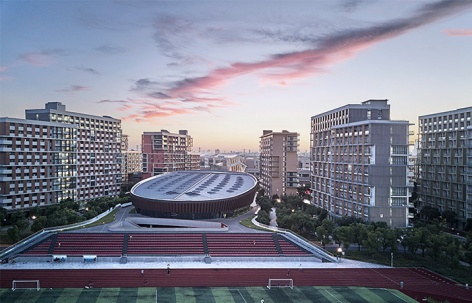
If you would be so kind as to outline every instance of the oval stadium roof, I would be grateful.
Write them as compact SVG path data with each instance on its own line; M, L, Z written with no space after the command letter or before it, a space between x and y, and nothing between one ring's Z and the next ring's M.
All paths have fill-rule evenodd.
M251 175L246 173L214 171L180 171L176 172L171 172L149 178L138 183L131 189L131 193L136 196L149 199L175 201L203 201L225 199L242 194L255 187L257 182L255 178Z

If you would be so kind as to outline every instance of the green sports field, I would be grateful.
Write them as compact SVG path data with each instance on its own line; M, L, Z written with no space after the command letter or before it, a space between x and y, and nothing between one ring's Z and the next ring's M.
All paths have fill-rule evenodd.
M83 289L54 289L28 290L18 289L14 291L10 289L0 289L0 303L57 303L61 302L68 303L76 302L91 303L97 302L105 303L163 302L188 303L260 303L262 298L267 303L295 303L315 302L319 303L346 302L352 303L389 302L395 303L402 302L412 303L416 301L396 290L386 289L378 289L358 287L309 287L279 288L251 287L229 288L224 287L208 288L125 288Z

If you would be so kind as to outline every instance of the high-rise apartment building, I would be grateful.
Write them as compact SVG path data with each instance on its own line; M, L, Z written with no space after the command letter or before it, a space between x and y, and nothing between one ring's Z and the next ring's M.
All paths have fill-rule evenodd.
M58 102L48 102L44 109L28 109L25 111L26 119L40 121L59 123L65 126L76 127L76 144L75 148L77 157L76 162L76 201L88 200L102 197L119 195L121 184L121 121L108 116L103 117L66 111L66 106Z
M297 133L284 130L281 132L274 132L271 130L264 130L263 134L260 138L260 185L264 190L266 195L272 196L276 195L280 196L297 194L298 182L298 175L297 170L298 164L298 160L297 156L299 143L299 134Z
M467 174L466 181L466 193L465 216L465 221L472 220L472 125L467 127L467 159L466 176Z
M366 222L385 221L390 227L405 227L409 225L408 219L409 195L411 185L408 179L409 127L408 121L396 121L390 120L390 106L387 100L370 100L357 104L349 104L312 117L311 121L310 156L312 165L311 172L312 204L327 210L331 217L353 216L361 219Z
M77 125L46 122L12 118L0 118L0 206L8 210L18 210L33 207L54 204L68 198L75 199L76 191L76 162L77 156L76 145Z
M142 136L143 178L147 178L167 172L191 170L197 170L200 166L200 159L198 154L191 152L193 145L193 138L189 135L187 130L179 130L178 134L168 132L167 130L161 130L161 132L144 132Z
M445 211L454 211L457 215L458 228L463 229L467 219L471 217L471 200L466 199L470 194L467 176L471 164L470 129L472 122L472 107L462 108L462 109L426 115L419 117L419 151L418 158L419 174L418 178L419 200L419 209L425 206L436 207L441 213Z
M126 184L129 180L129 175L135 173L140 173L142 170L142 155L141 151L127 150L126 151L122 151L122 167L121 165L122 173L122 182Z

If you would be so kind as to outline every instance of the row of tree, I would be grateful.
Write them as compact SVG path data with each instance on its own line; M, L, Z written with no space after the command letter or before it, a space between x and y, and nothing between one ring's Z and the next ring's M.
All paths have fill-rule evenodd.
M257 199L260 209L257 220L264 224L268 224L267 219L272 208L275 208L277 217L277 225L282 228L289 229L307 238L318 240L324 248L327 244L336 244L346 250L355 244L360 252L361 250L372 256L380 252L396 252L400 249L406 254L413 254L418 257L427 255L438 261L443 260L451 266L456 266L461 258L472 265L472 231L469 231L465 241L457 236L443 232L440 224L428 224L419 222L412 228L389 228L385 222L373 222L366 225L358 219L350 217L335 220L329 219L326 211L304 202L304 198L300 196L273 197L273 199L260 195Z
M26 231L30 228L32 232L36 232L44 228L68 225L84 221L93 218L118 204L129 202L129 196L117 198L106 197L89 201L85 203L81 204L69 199L63 201L58 204L51 205L44 208L36 207L31 208L27 212L23 211L17 211L8 215L5 209L0 209L0 212L3 225L12 225L6 232L12 242L16 242L20 239L22 232Z

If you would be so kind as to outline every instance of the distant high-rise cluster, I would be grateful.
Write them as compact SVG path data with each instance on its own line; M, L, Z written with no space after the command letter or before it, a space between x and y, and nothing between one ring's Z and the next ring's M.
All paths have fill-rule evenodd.
M121 120L106 116L103 117L66 111L65 105L58 102L48 102L44 109L26 109L24 119L0 117L0 205L10 211L54 204L68 199L82 201L120 194L122 182L129 186L143 179L170 172L205 169L238 172L248 172L255 176L266 195L271 197L297 194L300 187L309 187L312 204L328 211L330 218L354 217L366 222L382 221L393 227L408 227L415 210L421 214L423 209L434 208L449 219L453 216L452 226L463 229L472 217L472 107L420 116L418 137L413 148L411 124L404 120L391 120L389 100L368 100L358 104L349 104L311 117L310 138L310 153L298 154L299 134L295 132L264 130L259 139L259 153L240 153L220 154L219 150L200 154L192 151L194 140L185 129L173 134L166 130L142 133L141 149L129 150L129 137L122 134Z

